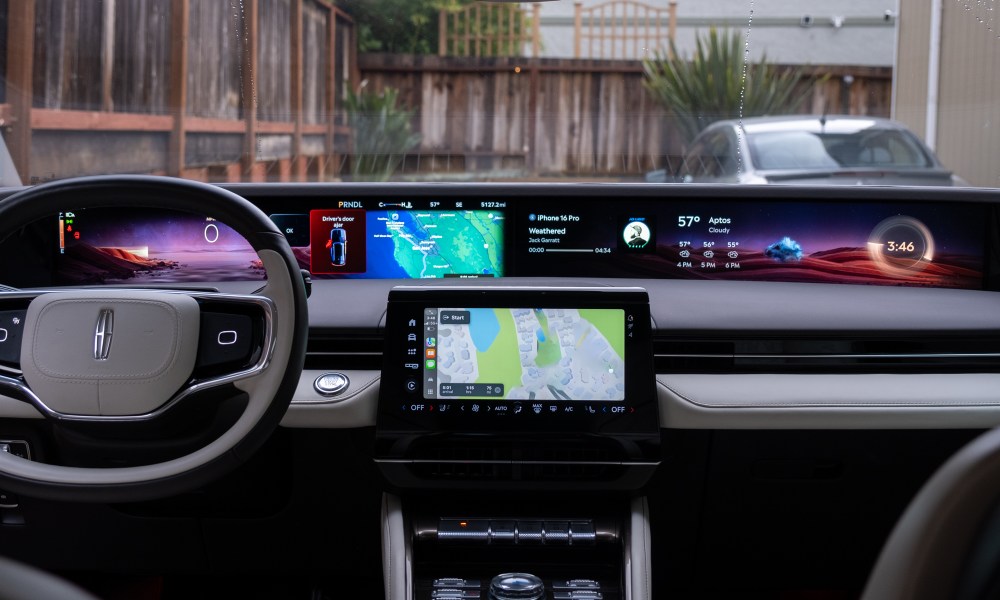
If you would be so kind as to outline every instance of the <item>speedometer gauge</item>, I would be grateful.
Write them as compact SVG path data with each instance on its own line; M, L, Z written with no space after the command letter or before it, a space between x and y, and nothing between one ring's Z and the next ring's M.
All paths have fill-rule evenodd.
M934 259L934 243L932 234L924 223L912 217L897 215L883 220L873 229L869 237L867 246L870 257L880 270L890 275L904 276L921 270Z

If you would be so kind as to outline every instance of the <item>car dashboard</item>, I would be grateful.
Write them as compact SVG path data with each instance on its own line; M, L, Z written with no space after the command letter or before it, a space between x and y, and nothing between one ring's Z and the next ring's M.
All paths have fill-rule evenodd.
M337 576L359 577L387 598L487 598L495 575L530 572L550 598L722 597L736 592L764 598L821 592L858 594L890 527L921 484L945 458L978 433L1000 423L1000 199L994 191L959 189L587 184L274 184L226 185L261 209L285 235L310 287L308 352L299 385L272 441L237 472L199 492L152 502L73 506L27 498L5 511L0 551L55 569L186 572L217 580L258 569L313 577L325 587ZM0 245L0 283L14 287L95 286L200 289L251 295L268 276L251 248L213 215L68 207ZM61 457L80 449L80 442L17 399L0 395L0 440L25 440L35 456ZM122 561L122 549L149 535L163 535L162 548ZM83 536L66 521L84 518L109 532L106 543ZM44 535L63 541L70 550L55 557L44 552ZM79 555L91 543L100 551Z

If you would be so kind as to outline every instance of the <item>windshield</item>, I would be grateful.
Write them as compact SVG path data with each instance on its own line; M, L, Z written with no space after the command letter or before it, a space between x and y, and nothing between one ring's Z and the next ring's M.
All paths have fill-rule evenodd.
M891 0L564 0L530 3L453 0L136 0L0 0L0 185L30 184L76 176L115 173L161 174L213 182L455 181L671 181L706 129L722 119L737 122L732 149L749 148L751 160L735 155L698 182L761 183L751 169L796 170L873 167L910 170L900 185L953 184L1000 188L1000 137L995 132L1000 120L1000 30L995 0L914 2ZM888 125L851 133L816 133L804 120L779 131L745 135L742 126L755 118L804 117L814 120L847 117L884 120Z

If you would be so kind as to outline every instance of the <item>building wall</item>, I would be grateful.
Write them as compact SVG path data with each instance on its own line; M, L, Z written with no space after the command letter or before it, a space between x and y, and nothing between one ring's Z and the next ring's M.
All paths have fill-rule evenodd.
M748 0L677 0L677 48L682 55L693 51L696 37L714 25L736 29L746 36L749 28L750 56L756 61L765 53L770 60L785 64L805 64L880 66L892 66L894 44L896 0L774 0L752 2ZM574 1L569 0L541 3L542 56L550 57L572 57ZM668 0L638 0L646 4L661 8L668 7ZM581 0L582 7L589 8L603 4L608 0ZM803 26L803 17L808 17L808 26ZM626 56L623 58L642 58L642 56Z
M898 55L896 68L894 74L894 96L893 117L905 123L920 137L925 138L926 130L928 65L930 51L928 43L931 17L930 2L926 0L900 0L900 13L898 17Z
M1000 85L1000 20L987 5L942 0L939 82L937 93L936 135L929 139L942 162L971 184L977 186L1000 187ZM930 48L931 3L926 0L900 0L899 43L894 116L927 139L928 92L927 88Z
M959 2L945 2L942 37L942 55L937 134L937 150L942 159L973 185L1000 187L1000 67L1000 37L994 26L992 32Z

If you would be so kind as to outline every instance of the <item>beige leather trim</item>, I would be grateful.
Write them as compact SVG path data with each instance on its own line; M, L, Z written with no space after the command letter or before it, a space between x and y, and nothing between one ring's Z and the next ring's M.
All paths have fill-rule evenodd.
M1000 374L986 373L965 374L734 374L662 374L657 377L661 427L687 429L919 429L988 428L1000 424Z
M324 397L315 390L313 384L317 377L332 370L307 370L303 373L294 395L291 405L281 423L284 427L319 428L361 428L375 425L379 393L380 371L360 371L338 370L349 378L350 384L345 393L332 397Z
M626 541L624 563L626 575L625 580L625 600L650 600L651 596L651 535L649 521L649 505L646 497L632 499L631 508L630 525Z
M388 493L383 495L382 506L382 543L384 583L386 600L413 600L412 566L412 558L409 541L409 536L405 530L405 522L400 498Z
M975 374L736 375L660 374L657 378L661 428L688 429L916 429L985 428L1000 425L1000 374ZM345 395L325 400L312 389L312 383L322 371L304 371L293 402L281 425L288 427L353 428L375 426L380 378L379 371L341 371L350 377L352 383Z

